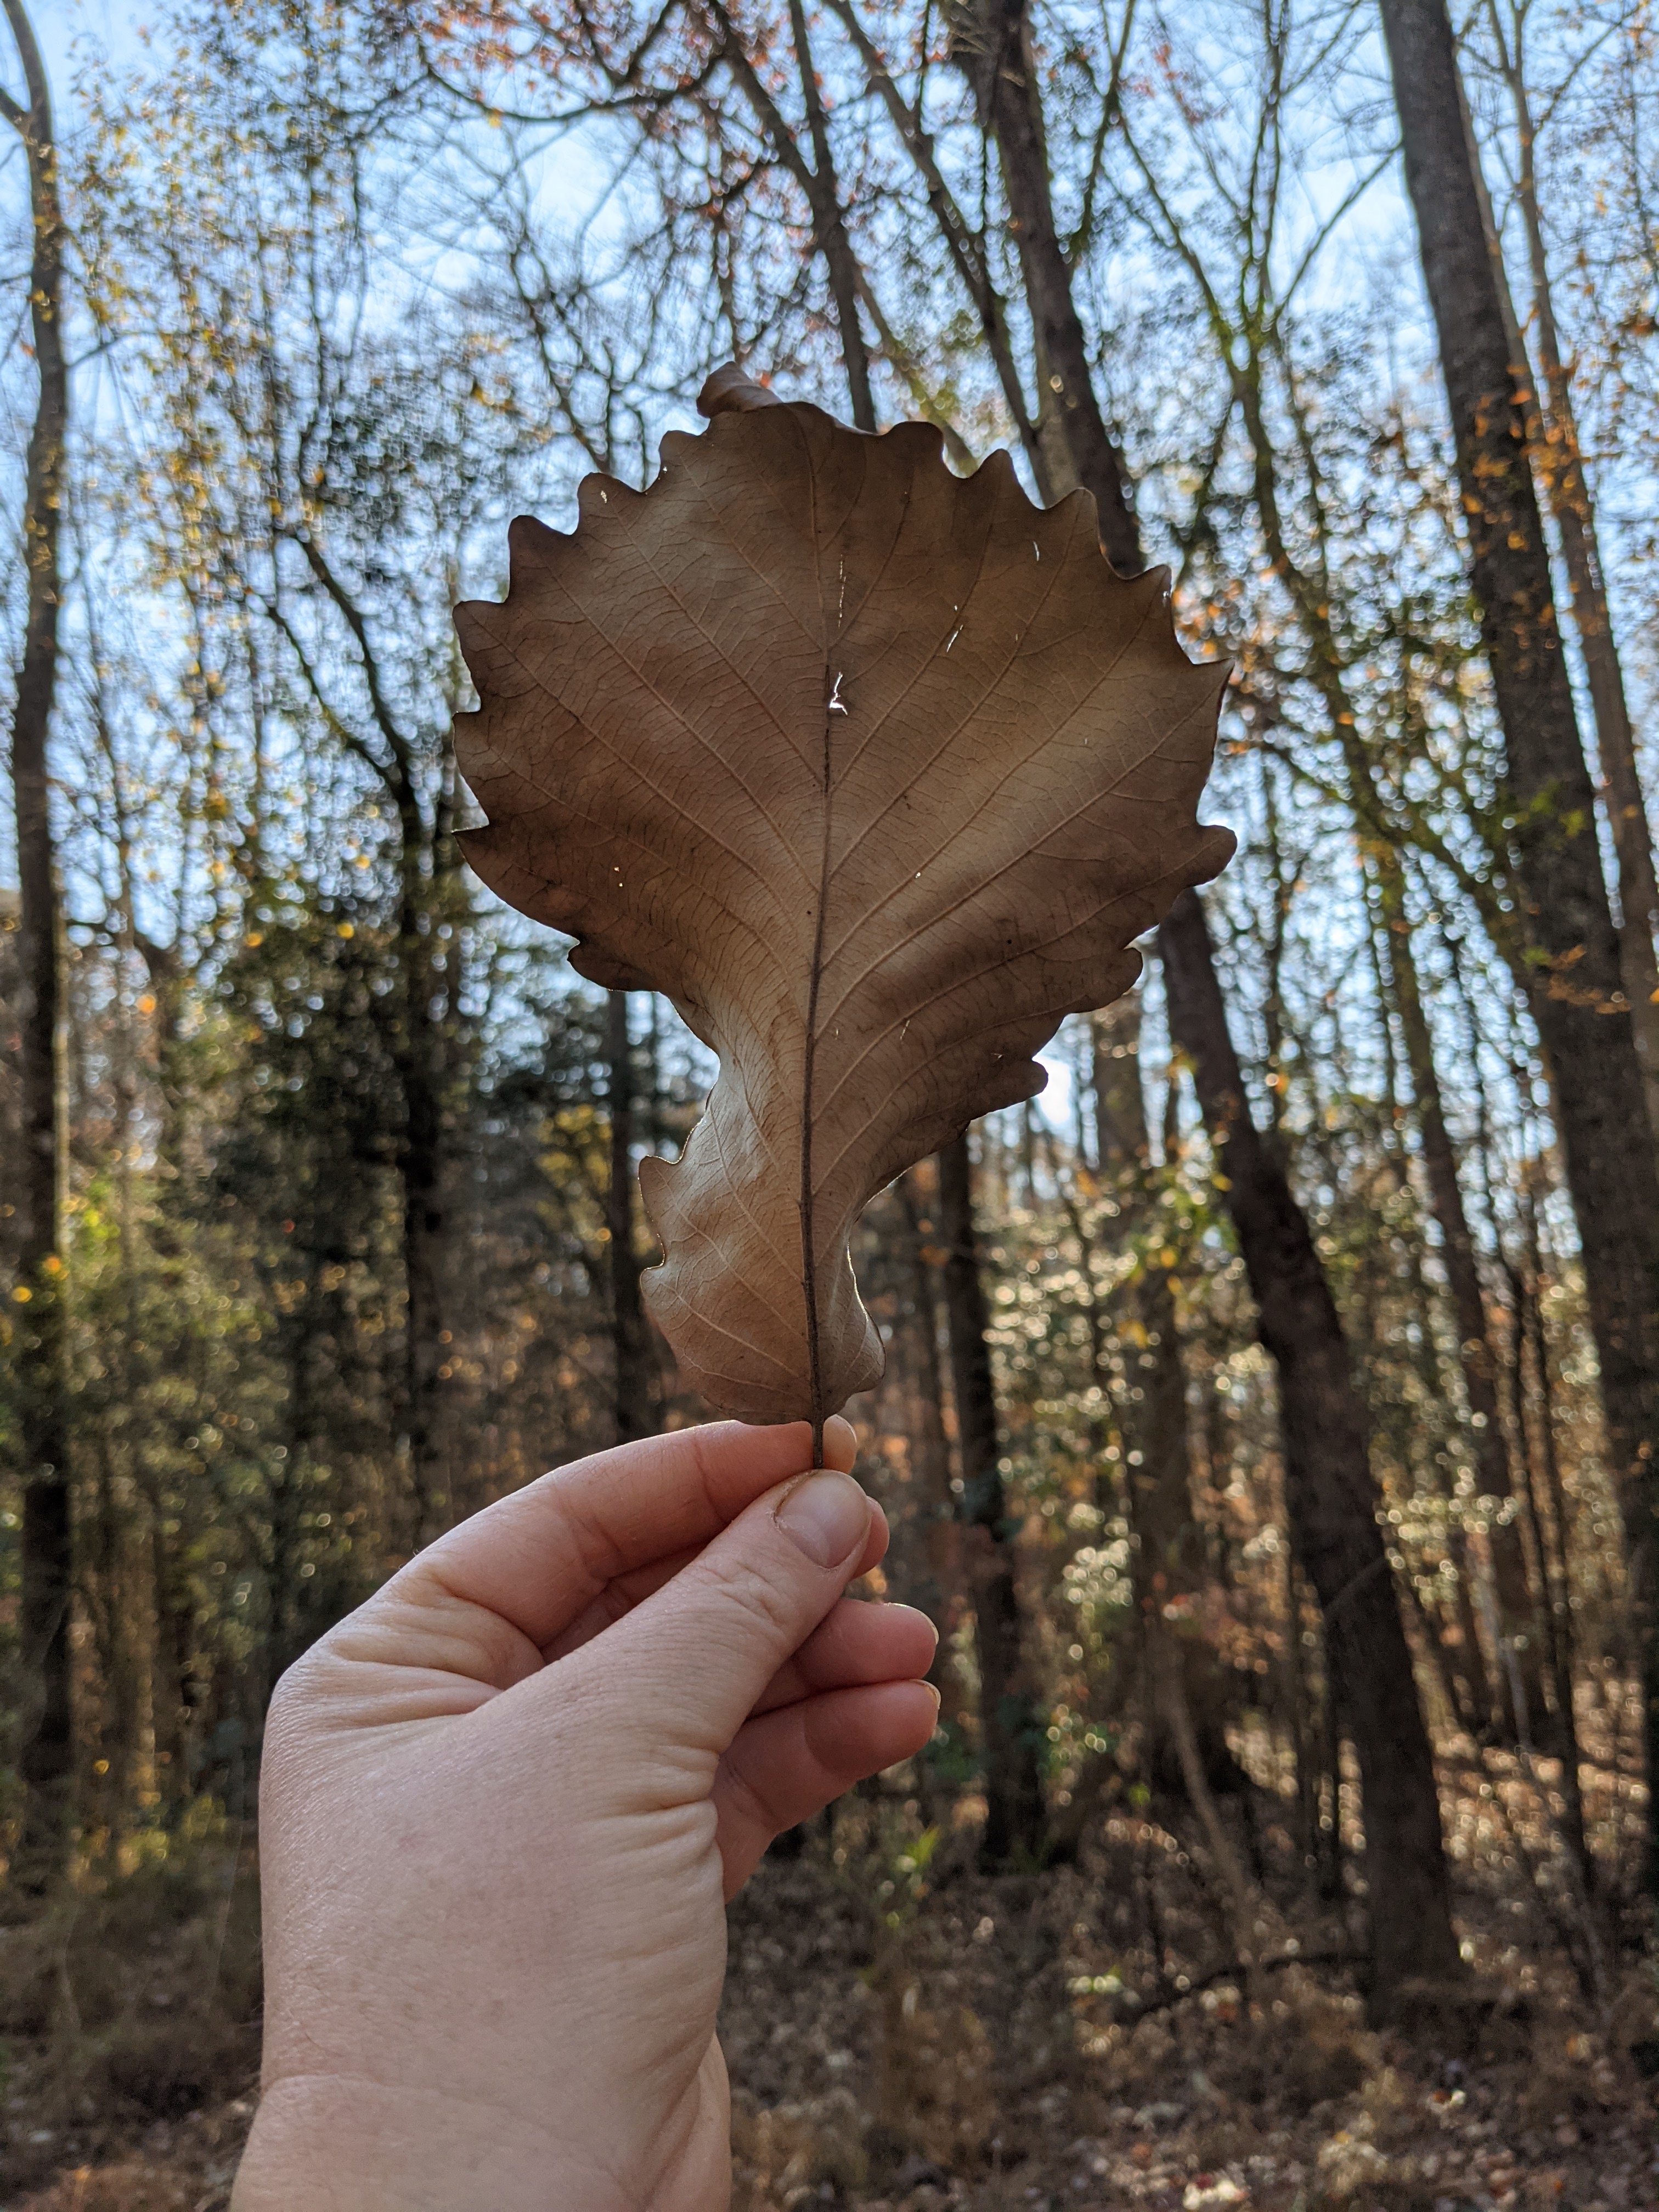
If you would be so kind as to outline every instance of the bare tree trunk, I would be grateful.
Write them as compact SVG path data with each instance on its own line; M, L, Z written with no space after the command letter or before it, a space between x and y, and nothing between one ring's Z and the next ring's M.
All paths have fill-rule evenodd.
M1486 248L1452 32L1443 0L1382 0L1382 17L1402 130L1407 180L1418 220L1427 289L1439 337L1469 539L1471 575L1505 744L1516 829L1515 873L1528 931L1546 963L1531 1006L1552 1073L1555 1117L1578 1231L1608 1445L1631 1549L1632 1606L1643 1655L1647 1771L1659 1775L1659 1642L1654 1626L1656 1522L1659 1520L1659 1172L1595 830L1595 795L1583 751L1553 605L1550 567L1528 455L1524 407L1514 378L1498 288ZM1659 1810L1650 1796L1648 1882L1659 1893Z
M902 1261L907 1281L906 1296L915 1346L919 1425L918 1461L927 1510L936 1523L955 1518L955 1499L951 1490L950 1449L944 1418L944 1378L939 1358L939 1319L934 1271L924 1247L925 1224L918 1193L918 1170L911 1170L900 1177L895 1189L902 1219Z
M989 1869L1035 1863L1045 1843L1045 1814L1037 1759L1041 1727L1026 1660L1000 1466L1001 1444L987 1335L988 1321L973 1211L970 1163L965 1135L942 1151L938 1158L946 1305L963 1491L960 1511L972 1543L965 1564L975 1611L988 1815L981 1851Z
M403 1243L406 1292L404 1389L416 1546L436 1534L441 1519L437 1464L441 1449L438 1424L442 1346L441 1249L444 1228L442 1177L442 1107L435 1036L428 1005L432 984L428 936L416 931L416 916L406 901L399 930L410 933L399 947L405 970L405 1005L398 1050L406 1118L398 1163L403 1200ZM413 855L404 854L404 868L413 866Z
M902 1333L912 1404L908 1425L921 1493L921 1541L915 1587L908 1594L933 1620L940 1635L929 1676L941 1693L941 1723L959 1729L964 1716L964 1701L950 1640L963 1613L963 1541L945 1412L946 1383L940 1357L941 1322L939 1269L929 1243L938 1243L938 1190L927 1188L927 1170L917 1168L902 1175L893 1190L900 1212L899 1253L901 1311L907 1325Z
M159 1787L163 1803L170 1808L181 1808L189 1796L189 1731L191 1705L193 1620L173 1539L167 1532L165 1504L158 1488L149 1498L155 1665L152 1674L152 1715Z
M1177 1039L1195 1057L1200 1041L1226 1079L1199 1078L1200 1097L1213 1133L1220 1100L1237 1143L1229 1152L1230 1202L1257 1300L1262 1340L1279 1366L1288 1482L1296 1501L1293 1533L1325 1617L1328 1650L1362 1765L1373 1911L1373 1969L1377 2003L1386 2011L1407 1976L1457 1977L1462 1969L1452 1923L1432 1759L1379 1531L1364 1411L1348 1372L1346 1342L1304 1216L1249 1117L1200 904L1188 894L1159 933ZM1107 556L1127 574L1143 568L1139 531L1087 368L1086 349L1054 223L1024 0L988 0L969 38L956 32L988 128L996 134L1036 323L1049 361L1062 380L1062 417L1077 479L1096 497Z
M459 939L444 940L456 862L447 789L440 789L429 823L422 801L414 746L392 709L368 616L316 533L307 528L291 534L316 581L343 618L357 647L374 720L386 749L384 761L365 754L398 815L399 880L397 945L401 984L390 1043L405 1114L397 1164L403 1200L402 1239L406 1301L403 1351L402 1412L412 1494L413 1541L418 1546L434 1534L441 1516L439 1412L445 1376L442 1276L447 1055L458 1006ZM441 987L444 1014L435 1018L433 1000Z
M1197 895L1185 892L1159 932L1173 1033L1191 1060L1200 1104L1227 1179L1226 1199L1258 1309L1261 1337L1279 1370L1287 1504L1294 1548L1317 1595L1324 1623L1328 1684L1351 1731L1361 1771L1375 1984L1383 2009L1410 1978L1460 1978L1462 1969L1453 1926L1432 1759L1377 1515L1379 1499L1370 1467L1368 1425L1333 1298L1304 1215L1279 1164L1251 1121Z
M799 0L791 0L792 27L816 166L808 165L792 131L750 58L742 33L719 0L712 0L709 13L721 41L722 58L752 110L775 155L802 190L813 216L815 247L823 255L842 344L843 367L855 427L872 433L877 427L867 353L857 312L861 281L846 229L839 184L817 83L804 9Z
M1451 1614L1458 1640L1456 1663L1444 1669L1459 1723L1475 1735L1492 1724L1499 1709L1502 1691L1487 1667L1479 1629L1474 1595L1476 1571L1469 1534L1449 1514L1446 1537L1448 1558L1455 1570L1452 1589L1438 1601ZM1367 896L1368 936L1377 1004L1386 1016L1379 1027L1389 1121L1396 1135L1405 1121L1388 1012L1395 1000L1385 957L1387 922L1377 901ZM1435 1394L1440 1382L1434 1304L1424 1271L1422 1246L1413 1242L1406 1257L1407 1273L1419 1321L1419 1347L1415 1363L1425 1390ZM1456 1490L1437 1451L1424 1460L1420 1479L1426 1478L1436 1495L1449 1504ZM1411 1163L1398 1141L1388 1148L1389 1164L1400 1189L1412 1191ZM1437 1631L1437 1645L1443 1650L1447 1632Z
M814 174L817 187L814 205L817 243L824 258L836 304L837 324L843 335L844 365L856 426L871 431L875 428L875 411L870 381L868 359L859 322L859 273L848 235L802 0L789 0L790 20L813 150Z
M1224 1905L1237 1958L1246 1969L1257 1948L1257 1902L1248 1875L1223 1823L1207 1775L1188 1703L1182 1655L1166 1623L1156 1617L1147 1625L1148 1661L1156 1707L1160 1712L1182 1773L1186 1795L1198 1817L1216 1876L1224 1893Z
M1038 353L1047 372L1043 412L1054 401L1076 480L1095 496L1101 540L1111 563L1123 574L1139 574L1144 566L1126 475L1101 413L1054 213L1046 137L1031 61L1028 0L982 0L979 7L957 10L952 16L952 48L975 89L982 125L997 143Z
M972 1206L970 1164L965 1133L938 1157L941 1229L945 1247L945 1308L963 1486L960 1517L977 1547L964 1561L975 1611L988 1811L981 1856L993 1867L1036 1860L1044 1848L1046 1818L1036 1756L1040 1729L1025 1661L1018 1595L1000 1470L1000 1443ZM779 157L795 176L814 212L817 240L830 268L854 424L866 432L877 429L866 349L850 283L836 271L842 255L849 258L838 182L814 87L805 91L813 125L815 168L809 168L722 10L715 10L727 34L726 58ZM793 28L803 77L810 80L813 65L803 15L797 6Z
M1534 128L1521 44L1523 19L1517 15L1514 46L1504 39L1495 6L1487 7L1515 115L1520 157L1516 195L1526 235L1542 387L1542 437L1533 440L1534 459L1557 524L1595 722L1606 803L1617 866L1622 923L1619 936L1620 963L1652 1130L1659 1138L1659 963L1656 963L1654 934L1659 925L1659 900L1650 823L1635 757L1631 719L1600 556L1594 506L1583 467L1569 365L1563 360L1538 196ZM1523 346L1517 342L1516 368L1532 382ZM1492 240L1502 271L1501 247L1493 226ZM1471 153L1479 180L1479 152Z
M100 1696L96 1732L103 1779L94 1790L94 1825L104 1826L112 1839L121 1832L127 1810L131 1753L137 1735L138 1680L132 1634L133 1609L125 1588L126 1520L116 1495L117 1475L108 1434L101 1426L96 1442L97 1476L92 1553L82 1583L94 1626Z
M1482 1495L1512 1501L1516 1495L1500 1405L1491 1331L1453 1144L1448 1128L1405 906L1405 883L1396 854L1383 848L1377 854L1377 878L1388 935L1389 961L1417 1112L1422 1156L1457 1334L1465 1398L1473 1428L1477 1475ZM1534 1618L1518 1524L1512 1518L1493 1525L1490 1538L1498 1631L1510 1641L1529 1696L1535 1696L1541 1677L1539 1641L1524 1638L1525 1626ZM1499 1654L1498 1682L1512 1730L1520 1725L1508 1692L1508 1672Z
M1442 1255L1458 1333L1461 1369L1482 1494L1508 1500L1515 1496L1480 1278L1417 975L1403 868L1395 848L1380 834L1371 839L1371 857L1386 928L1389 965L1415 1103L1431 1203L1442 1237ZM1371 758L1358 732L1323 572L1323 547L1310 573L1293 556L1282 520L1275 453L1263 416L1260 356L1255 356L1233 378L1252 451L1255 501L1267 550L1290 593L1311 648L1314 678L1342 752L1359 820L1380 820L1382 811ZM1510 1521L1493 1528L1492 1550L1499 1632L1512 1645L1533 1615L1518 1529ZM1535 1644L1522 1644L1522 1662L1529 1689L1540 1680ZM1498 1654L1498 1693L1508 1705L1508 1670ZM1480 1666L1478 1644L1470 1659Z
M17 1872L29 1887L44 1887L61 1868L72 1814L74 1743L70 1638L73 1555L64 1364L64 1271L60 1244L63 1175L59 1104L64 1077L61 929L49 804L48 739L55 693L60 596L59 537L64 501L69 392L62 324L64 229L49 82L23 0L4 0L29 95L26 108L0 91L0 112L20 133L27 155L33 238L29 306L40 391L27 455L22 531L27 585L26 628L17 678L10 749L21 891L21 1081L23 1159L18 1182L18 1330L22 1493L21 1632L24 1698L19 1763L25 1798Z
M856 46L870 87L884 104L921 177L945 250L975 307L1006 404L1045 502L1054 496L1046 481L1041 442L1029 411L1008 334L1006 307L990 276L982 239L973 229L939 166L932 137L926 129L920 109L908 106L859 15L855 0L830 0L830 4Z
M1547 1638L1562 1749L1562 1790L1567 1838L1577 1857L1587 1893L1596 1887L1596 1869L1585 1831L1581 1778L1583 1760L1577 1728L1574 1688L1569 1536L1565 1496L1556 1441L1548 1346L1541 1298L1541 1264L1535 1218L1529 1198L1525 1210L1528 1236L1528 1272L1511 1271L1516 1313L1515 1382L1519 1430L1528 1450L1531 1518L1545 1597ZM1557 1554L1551 1557L1536 1498L1540 1471L1549 1501ZM1531 1352L1535 1387L1536 1423L1528 1423L1525 1401L1525 1369L1527 1352ZM1529 1449L1534 1426L1538 1440L1537 1455Z
M1186 1792L1202 1820L1209 1818L1191 1790L1187 1759L1175 1722L1188 1731L1208 1790L1237 1790L1243 1778L1226 1742L1224 1723L1230 1684L1213 1646L1203 1638L1182 1638L1167 1626L1166 1607L1200 1587L1206 1573L1193 1510L1186 1369L1178 1332L1173 1270L1149 1255L1141 1277L1123 1301L1133 1309L1133 1326L1117 1325L1127 1345L1117 1417L1125 1449L1122 1482L1133 1538L1131 1576L1142 1632L1152 1764L1161 1785ZM1097 1142L1102 1182L1118 1197L1121 1235L1150 1235L1155 1193L1139 1057L1139 1000L1128 995L1096 1017L1093 1036ZM1170 1705L1170 1668L1178 1669L1179 1716Z
M657 1428L649 1334L641 1293L641 1267L635 1243L633 1147L635 1083L626 991L613 989L608 993L607 1047L611 1160L606 1207L614 1364L614 1418L617 1441L623 1442L653 1433Z

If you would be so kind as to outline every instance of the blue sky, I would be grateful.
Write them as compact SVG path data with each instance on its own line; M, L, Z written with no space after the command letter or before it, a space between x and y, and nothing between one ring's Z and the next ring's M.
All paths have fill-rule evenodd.
M36 34L53 79L53 93L61 103L65 100L74 65L73 50L78 40L84 40L118 57L138 52L139 33L151 12L143 7L122 4L122 0L34 0L33 15ZM15 87L21 82L14 55L8 51L6 82Z

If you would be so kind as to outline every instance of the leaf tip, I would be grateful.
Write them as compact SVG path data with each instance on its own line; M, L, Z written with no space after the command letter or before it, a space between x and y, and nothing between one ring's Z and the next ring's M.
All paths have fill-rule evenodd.
M562 535L534 516L521 514L510 522L507 532L509 572L520 562L534 561L549 554L562 540ZM487 602L472 602L473 605L491 604Z
M777 394L751 378L733 361L714 370L702 384L696 404L699 413L710 421L721 413L749 411L784 404Z

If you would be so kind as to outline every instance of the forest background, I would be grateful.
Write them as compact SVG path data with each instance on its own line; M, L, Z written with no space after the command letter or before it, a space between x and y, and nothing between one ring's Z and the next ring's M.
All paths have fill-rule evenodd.
M310 1640L449 1522L580 1452L702 1415L642 1314L635 1164L684 1139L711 1074L702 1048L649 994L598 993L467 874L450 723L471 703L449 609L504 589L506 522L524 511L568 527L583 474L645 483L722 362L871 429L919 415L962 471L1005 445L1039 502L1088 490L1119 568L1167 561L1188 651L1233 665L1206 813L1238 831L1238 860L1156 936L1136 994L1060 1032L1045 1093L908 1175L870 1208L856 1255L888 1372L850 1412L896 1536L882 1584L939 1622L942 1726L924 1757L781 1842L732 1936L739 2185L750 2203L1651 2203L1658 1864L1646 1778L1659 1720L1652 1556L1659 1489L1659 913L1650 833L1659 60L1646 0L1405 0L823 6L248 0L49 27L6 0L4 567L15 830L0 878L0 1611L2 2185L57 2205L222 2203L257 2035L254 1807L262 1711L276 1675Z

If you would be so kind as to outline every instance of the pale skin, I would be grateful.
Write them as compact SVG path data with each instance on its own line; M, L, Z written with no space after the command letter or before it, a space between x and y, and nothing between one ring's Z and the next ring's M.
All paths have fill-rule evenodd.
M725 2212L730 2194L728 2083L714 2027L726 1955L724 1909L773 1839L863 1778L919 1751L936 1721L932 1624L912 1610L842 1595L885 1553L886 1522L851 1478L853 1431L836 1419L825 1431L826 1471L809 1474L810 1430L723 1424L622 1447L549 1475L451 1531L312 1649L278 1685L268 1725L259 1812L267 1992L263 2097L233 2199L233 2212Z

